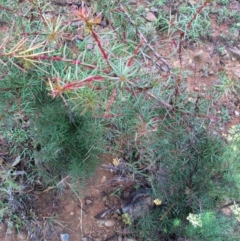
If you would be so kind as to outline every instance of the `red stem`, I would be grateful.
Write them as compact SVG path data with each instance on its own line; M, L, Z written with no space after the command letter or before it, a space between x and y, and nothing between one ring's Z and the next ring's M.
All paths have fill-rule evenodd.
M104 117L107 117L111 115L109 113L110 111L114 101L116 100L117 92L117 91L116 87L113 91L108 104L106 110L105 115L104 113Z
M129 60L127 64L127 65L129 68L132 64L135 56L138 52L141 47L142 47L143 43L143 41L141 40L138 45L136 49L134 51L133 55Z
M194 14L192 18L187 25L187 29L189 29L191 26L193 22L196 18L198 14L200 14L203 9L207 4L207 3L210 1L206 0L203 5L199 7L195 14ZM182 47L181 42L184 36L185 36L185 32L180 32L180 42L179 46L178 53L181 54L181 49Z
M80 81L76 81L74 82L68 83L64 85L62 90L64 91L69 90L74 90L84 86L85 86L87 83L90 88L90 84L94 81L98 81L98 82L103 80L103 77L101 76L92 76L88 78Z
M0 4L0 9L3 9L7 11L14 12L11 8L3 6L4 5Z
M110 66L108 59L108 55L107 54L103 48L100 41L98 35L94 32L95 31L91 29L91 33L93 37L97 43L100 50L104 58L109 66Z
M47 26L46 22L43 16L41 8L39 6L37 7L42 21L45 28Z

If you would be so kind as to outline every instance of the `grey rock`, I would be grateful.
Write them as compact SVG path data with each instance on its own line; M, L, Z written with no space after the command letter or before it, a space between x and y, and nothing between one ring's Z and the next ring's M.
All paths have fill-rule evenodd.
M123 197L126 198L128 198L130 194L129 191L124 191L123 193Z
M233 48L228 48L229 51L233 56L234 57L239 60L240 60L240 50L236 47L231 47Z
M90 240L86 237L84 237L83 236L82 241L88 241Z
M122 214L122 213L120 209L116 209L116 213L120 215Z
M130 217L132 220L136 220L137 218L142 216L147 213L150 209L152 209L154 205L153 200L150 194L152 194L151 193L150 189L146 189L144 188L136 191L129 196L130 197L126 199L121 206L122 208L123 213L127 213Z
M118 236L118 241L122 241L123 240L121 235Z
M101 26L101 27L105 28L107 25L107 24L105 20L102 20L100 24Z
M69 241L69 234L65 233L63 234L61 234L60 237L61 241Z

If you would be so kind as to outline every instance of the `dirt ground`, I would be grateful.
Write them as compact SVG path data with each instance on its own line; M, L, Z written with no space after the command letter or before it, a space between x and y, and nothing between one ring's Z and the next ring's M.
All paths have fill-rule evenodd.
M117 175L101 165L92 178L81 184L81 182L70 185L67 178L63 181L64 187L61 194L53 190L49 190L35 195L35 201L36 211L43 221L44 225L47 229L45 240L59 241L61 234L67 233L70 237L69 241L109 241L134 240L127 237L128 231L124 225L121 216L116 212L120 208L124 197L127 198L134 184L134 180L123 178ZM191 75L187 77L187 82L188 90L203 93L206 88L215 85L219 83L219 72L225 72L229 78L233 77L239 81L240 77L240 59L229 51L224 56L216 52L216 43L221 42L221 45L225 45L224 41L219 38L221 34L228 34L228 26L225 24L218 25L216 22L216 17L212 16L211 19L214 32L213 39L200 44L192 43L184 43L184 50L182 54L182 68L189 71ZM223 128L226 130L240 122L240 101L236 96L231 95L225 97L219 105L227 108L230 119ZM20 241L27 240L27 234L23 231L18 232L11 230L7 230L6 225L0 224L0 241ZM169 41L168 48L159 48L159 54L163 56L168 56L173 52L175 47L173 43ZM103 164L112 166L114 156L101 156ZM177 58L168 61L173 68L180 66L179 60ZM159 36L157 43L158 45L165 44L168 37ZM240 2L237 7L240 12Z
M47 197L51 195L51 192L39 197L39 206L42 210L42 216L46 216L46 219L52 216L56 217L55 220L55 225L59 222L61 229L61 233L69 233L71 241L84 240L116 240L122 231L120 219L121 220L120 216L115 212L117 208L120 208L120 199L115 192L116 192L116 187L123 187L123 183L126 189L126 183L122 180L116 180L114 174L100 167L94 175L93 177L83 184L84 188L82 188L81 181L73 187L67 184L63 194L58 200L54 211L52 210L53 202L51 203L46 202ZM106 165L112 164L113 157L109 156L104 156L102 159ZM57 234L53 240L60 240ZM43 203L46 208L45 210L42 209ZM76 195L73 191L72 188L76 189ZM51 196L50 200L55 200L51 198Z

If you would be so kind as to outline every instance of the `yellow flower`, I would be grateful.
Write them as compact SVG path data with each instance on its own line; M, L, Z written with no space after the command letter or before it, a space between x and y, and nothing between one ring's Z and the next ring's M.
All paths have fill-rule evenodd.
M188 219L190 223L195 227L200 226L198 227L202 227L202 223L201 216L200 214L193 214L189 213L189 216L188 214L187 221Z
M158 206L162 204L162 201L160 199L156 199L152 202L154 202L154 204Z
M123 215L122 213L122 221L127 225L132 225L132 221L131 218L128 213L124 213Z
M113 164L114 166L118 166L119 164L119 159L118 158L114 158L113 160Z
M234 200L234 204L235 205L231 206L231 210L235 216L238 221L240 222L240 208L235 202Z

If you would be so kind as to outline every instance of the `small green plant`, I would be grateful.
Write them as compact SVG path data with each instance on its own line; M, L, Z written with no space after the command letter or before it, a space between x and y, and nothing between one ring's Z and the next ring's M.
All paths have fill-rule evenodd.
M224 94L225 95L232 94L236 94L237 96L240 92L240 88L239 84L237 80L233 78L229 78L225 73L220 73L219 75L219 79L220 83L217 85L216 86L217 90Z
M229 0L218 0L217 3L223 5L228 5L229 4Z
M118 198L120 198L122 192L122 188L120 187L118 188L113 192L109 195L112 196L114 196Z
M157 24L159 29L162 31L168 31L169 36L174 36L178 33L184 33L184 39L188 39L192 41L199 41L201 38L206 37L211 35L209 15L209 11L207 7L203 8L196 5L179 4L178 11L173 14L171 12L167 13L166 11L160 9L158 20ZM201 13L196 15L196 12Z
M23 171L19 171L15 170L15 167L11 167L7 166L5 170L1 170L1 180L0 191L1 195L0 210L0 222L7 223L7 228L12 230L16 228L17 232L24 228L26 224L29 217L28 208L30 208L30 204L28 199L25 194L25 190L27 182L25 178L25 174ZM20 179L22 184L18 180L16 179ZM24 217L28 216L28 218Z
M189 218L189 220L191 224L190 225L186 227L186 236L190 238L191 239L200 241L207 240L214 240L218 241L229 240L237 240L237 236L235 239L232 235L234 232L234 228L236 225L236 221L231 219L231 218L223 216L222 214L214 213L210 211L200 214L197 215L198 217L197 221L192 221L194 220Z
M217 21L219 23L224 23L222 22L230 23L234 23L234 21L238 21L240 17L239 12L240 11L233 11L227 10L229 9L225 6L223 7L221 7L218 12L219 17Z

